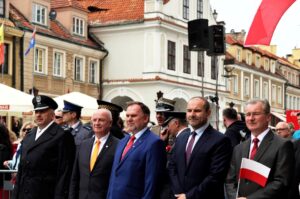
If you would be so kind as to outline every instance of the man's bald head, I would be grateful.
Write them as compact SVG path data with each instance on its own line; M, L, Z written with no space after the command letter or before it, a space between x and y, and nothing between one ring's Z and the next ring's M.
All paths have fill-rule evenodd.
M291 137L291 130L289 124L286 122L281 122L277 123L277 124L275 128L276 133L281 137L283 138L287 138Z

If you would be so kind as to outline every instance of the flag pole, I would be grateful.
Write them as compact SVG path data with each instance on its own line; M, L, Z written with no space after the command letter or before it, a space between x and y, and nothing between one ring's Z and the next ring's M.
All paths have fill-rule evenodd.
M239 178L237 187L236 198L238 198L239 189L240 185L240 178Z

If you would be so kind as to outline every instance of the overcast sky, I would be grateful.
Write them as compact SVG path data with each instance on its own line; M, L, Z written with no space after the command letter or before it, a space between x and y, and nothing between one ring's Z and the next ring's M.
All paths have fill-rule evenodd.
M218 14L218 21L225 21L226 25L226 32L230 32L231 29L233 29L237 32L243 29L248 32L250 26L261 1L262 0L210 0L212 8L217 10ZM296 0L296 1L285 13L278 24L273 36L271 44L277 45L277 55L284 56L291 53L294 47L300 48L300 0Z

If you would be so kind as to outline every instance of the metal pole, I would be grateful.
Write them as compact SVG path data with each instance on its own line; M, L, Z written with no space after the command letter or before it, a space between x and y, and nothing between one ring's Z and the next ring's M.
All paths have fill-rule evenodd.
M219 130L219 104L218 89L218 72L219 68L218 67L217 56L214 56L215 69L216 77L216 91L215 96L216 102L215 100L216 104L216 129Z

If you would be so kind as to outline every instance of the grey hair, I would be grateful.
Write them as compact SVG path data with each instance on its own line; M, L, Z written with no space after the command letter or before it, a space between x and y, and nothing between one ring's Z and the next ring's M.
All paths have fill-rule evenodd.
M261 103L263 106L263 110L265 114L270 114L271 110L270 104L269 104L268 100L264 99L265 100L256 99L252 99L254 100L250 100L246 102L245 106L250 105L250 104L253 105L259 103Z

